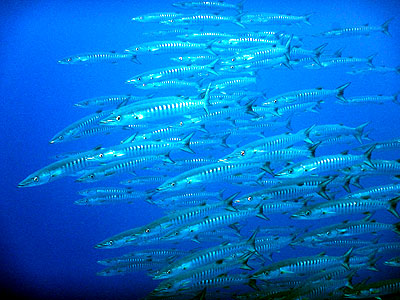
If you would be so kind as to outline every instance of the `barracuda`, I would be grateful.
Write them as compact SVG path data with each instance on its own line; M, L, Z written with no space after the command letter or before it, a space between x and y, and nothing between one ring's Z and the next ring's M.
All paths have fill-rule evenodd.
M255 279L265 280L269 280L282 277L299 276L309 275L310 274L319 272L326 268L331 267L342 265L348 268L349 259L353 249L351 249L342 256L328 256L323 253L319 255L304 257L286 259L270 265L258 271L251 276Z
M181 66L181 65L157 69L143 73L137 75L127 80L126 83L136 85L140 85L150 83L156 81L160 81L169 79L174 78L185 78L199 76L207 76L208 74L212 74L218 76L220 75L214 70L215 66L219 59L217 59L207 65L197 65Z
M114 51L109 52L88 53L72 56L58 61L59 64L84 64L101 63L105 62L106 63L116 63L122 60L129 60L133 62L138 63L138 61L135 54L123 53L117 53Z
M365 163L371 168L375 168L375 166L371 160L371 156L373 149L374 151L375 146L373 146L363 154L365 155L351 155L346 152L342 154L336 155L330 155L313 158L300 162L286 168L275 174L275 176L290 178L292 178L313 175L322 173L335 171L356 165L360 163Z
M171 18L175 18L183 16L183 14L182 13L168 12L154 12L156 13L151 13L134 17L130 20L144 23L153 22L159 22L171 19Z
M188 42L176 40L171 40L167 41L163 41L149 42L140 44L127 48L124 52L139 54L144 54L149 53L154 54L177 53L187 53L193 51L199 51L203 50L215 55L211 47L213 42L207 43L198 43Z
M295 103L314 102L331 96L335 96L339 99L345 101L344 96L343 98L344 91L350 84L350 82L335 88L337 89L329 90L321 88L313 89L302 90L290 92L283 94L278 95L274 97L270 98L261 105L267 106L281 106L286 105L291 103Z
M184 1L173 3L172 5L179 8L186 9L192 9L196 10L200 9L213 10L221 10L232 9L237 11L240 12L243 10L243 5L246 0L242 0L236 4L226 3L228 2L222 1Z
M179 26L186 25L198 24L211 25L215 25L217 26L221 24L232 23L244 28L244 26L241 22L241 15L235 16L227 16L211 14L197 14L193 15L186 15L179 17L159 22L162 24Z
M117 106L122 106L132 102L137 102L146 100L152 97L150 96L134 96L129 94L127 95L118 95L102 96L83 100L75 104L74 105L74 106L86 108L93 107Z
M400 292L400 279L390 279L388 280L380 281L368 284L362 284L361 286L357 286L356 288L345 293L345 298L354 299L378 298L385 295L398 295Z
M367 24L363 26L354 27L338 29L333 30L321 33L320 35L326 37L352 36L361 35L369 35L374 32L381 32L387 35L390 35L388 28L389 24L393 19L391 18L384 23L380 26L371 26Z
M74 204L79 205L88 206L99 205L116 204L125 203L130 204L139 201L148 199L149 195L147 193L138 191L136 192L125 193L109 194L103 194L91 196L75 201Z
M387 209L391 213L398 218L400 217L396 211L396 207L400 197L389 200L383 199L365 199L361 198L345 199L340 199L326 203L321 203L307 207L297 212L291 216L291 218L298 219L320 219L340 215L347 214L349 215L359 213L369 213L374 212L378 210Z
M261 12L263 13L247 14L242 17L242 24L257 24L280 25L289 25L299 23L304 23L310 26L309 18L314 14L310 14L299 16L283 14L265 13Z

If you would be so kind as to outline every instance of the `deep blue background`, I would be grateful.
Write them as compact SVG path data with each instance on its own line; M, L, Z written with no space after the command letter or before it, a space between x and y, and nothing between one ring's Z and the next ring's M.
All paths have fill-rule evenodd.
M143 65L123 63L113 65L71 66L58 65L57 60L70 55L87 52L119 50L150 39L140 36L143 31L165 29L153 24L130 23L130 18L142 14L160 11L175 11L170 5L173 1L150 1L3 1L0 5L0 47L1 143L1 177L0 226L1 230L0 249L1 282L16 294L28 294L33 298L115 299L134 298L146 295L157 284L142 273L118 277L99 277L94 274L102 268L95 263L97 259L126 252L133 249L120 249L112 251L94 249L93 245L107 237L127 229L147 223L162 215L161 211L143 202L132 205L93 207L79 207L72 203L79 198L75 191L87 187L73 182L73 178L67 178L34 188L16 189L17 183L34 171L52 162L50 157L61 152L86 150L101 144L106 146L118 143L121 135L96 138L49 146L48 141L57 131L91 112L73 107L73 103L94 96L129 93L146 94L124 84L124 80L142 71L159 67L163 59L142 59ZM366 24L380 25L388 19L399 15L398 1L329 1L329 5L321 1L269 1L247 0L245 10L298 14L316 12L311 21L314 26L288 27L288 31L314 33L330 29L335 25L348 26ZM259 74L257 87L271 96L288 91L319 86L334 88L348 81L353 82L346 92L347 96L374 94L392 94L400 91L398 74L354 76L347 75L344 69L325 69L327 70L264 71ZM394 104L351 107L326 103L320 113L297 117L292 121L295 131L313 124L343 123L352 127L370 120L373 139L380 140L398 137L400 132L399 106ZM390 26L391 38L379 33L369 37L329 40L328 50L333 51L344 46L344 55L364 57L376 52L375 65L400 65L400 20L395 19ZM306 48L313 48L323 43L325 39L309 39ZM389 153L384 157L399 158L399 153ZM378 178L373 184L385 183ZM397 221L384 212L387 219ZM237 30L236 25L226 29Z

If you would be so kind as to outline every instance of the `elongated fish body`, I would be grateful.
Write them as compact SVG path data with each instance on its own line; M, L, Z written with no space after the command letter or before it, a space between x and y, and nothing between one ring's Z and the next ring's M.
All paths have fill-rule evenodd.
M163 21L169 20L171 19L180 17L184 15L185 14L180 13L170 12L154 12L156 13L151 13L134 17L130 20L145 23L151 22L155 22L157 23Z
M346 98L346 101L341 101L338 103L345 105L352 105L357 104L355 105L362 104L384 104L389 102L393 102L394 103L399 104L398 98L398 94L394 94L396 95L387 96L383 95L379 95L363 96Z
M75 181L82 182L93 182L103 180L117 174L133 172L139 168L150 165L157 162L165 160L172 164L174 162L168 156L158 155L150 155L137 158L131 158L120 160L115 161L117 162L110 162L93 170L89 171Z
M224 1L186 1L176 2L172 4L175 7L186 9L198 10L200 9L211 10L215 10L219 11L221 10L232 9L237 11L240 12L243 10L243 6L244 0L243 0L238 3L239 4L234 4L228 3Z
M158 185L165 181L167 178L167 176L165 175L161 175L157 176L138 176L135 178L130 179L126 180L120 182L120 184L127 186L135 186L135 187L139 186Z
M339 278L337 279L330 279L322 282L318 282L318 284L312 284L306 283L298 288L293 290L289 297L294 297L291 299L308 299L312 300L325 299L342 299L344 294L343 289L345 288L352 287L349 278Z
M379 210L386 209L395 215L399 216L395 210L397 203L400 199L395 199L391 201L386 199L371 199L356 198L352 199L338 199L338 200L321 203L309 206L293 214L290 218L301 219L314 219L314 220L341 215L348 215L360 213L364 213L373 212Z
M398 253L399 250L400 252L400 244L399 242L395 242L389 243L390 242L386 242L384 243L380 243L370 244L365 246L361 248L355 249L355 254L360 255L366 255L368 256L372 254L377 255L375 254L382 253L389 253L393 252L394 253Z
M400 279L390 279L388 280L380 281L368 284L364 284L356 287L356 288L345 293L345 298L352 299L358 299L375 298L386 295L398 295L400 292Z
M352 250L351 248L345 255L341 256L329 256L324 254L304 257L292 258L286 259L272 264L258 271L251 276L255 279L269 280L281 277L285 277L302 276L311 274L319 272L324 269L341 265L348 265L349 258Z
M247 86L256 84L256 77L234 77L232 78L223 79L212 82L212 83L210 87L213 93L215 91L235 89L239 89L247 87Z
M371 245L371 241L369 239L368 241L351 238L339 238L335 239L329 240L319 242L314 244L307 244L303 246L319 248L323 247L330 248L345 248L347 249L352 248L356 248L353 251L354 254L358 253L358 249L357 248L367 246ZM376 241L372 241L372 243L376 243Z
M287 115L291 116L307 112L319 113L318 109L320 108L320 104L324 102L321 100L317 102L312 102L298 103L287 105L276 107L275 108L268 106L264 106L265 110L264 112L267 113L280 117ZM257 108L255 111L257 112Z
M241 48L260 47L266 45L274 45L278 44L276 39L269 40L269 39L250 37L232 37L228 39L217 39L217 40L213 42L213 46L220 47L237 47Z
M324 141L328 138L332 137L345 136L354 136L361 144L362 142L361 138L364 136L364 131L365 127L370 123L368 122L355 127L351 127L340 124L335 124L317 125L312 128L309 133L309 136L312 141ZM364 149L367 150L369 149Z
M120 159L126 159L134 157L135 158L139 157L140 158L145 156L154 155L166 154L175 149L181 149L193 153L193 151L188 147L190 140L194 133L192 133L180 142L149 141L145 142L137 143L131 143L121 144L114 146L103 148L95 152L91 153L87 155L89 161L93 162L102 163Z
M149 259L157 261L166 261L166 262L181 256L188 255L189 253L188 251L175 249L146 249L142 250L139 250L125 254L121 256L103 259L96 262L102 265L109 266L116 265L122 263L127 263L131 261L145 261Z
M201 250L177 260L172 264L159 271L153 278L158 279L170 278L181 274L184 272L188 272L197 268L214 262L234 254L238 256L246 251L255 249L255 237L254 235L248 240L243 240L238 242L228 243Z
M335 171L349 167L359 164L363 162L368 164L372 169L374 166L370 160L371 154L374 149L374 145L363 155L340 154L332 155L328 155L310 159L297 163L282 170L274 175L276 176L292 178L318 174L326 172L330 172Z
M350 57L341 57L333 58L329 59L319 60L319 64L315 63L312 63L304 66L304 68L311 69L316 69L329 67L333 67L352 66L356 66L360 64L367 64L371 66L373 66L372 61L375 55L370 56L366 58Z
M211 14L198 14L194 15L186 15L168 20L160 22L162 24L173 25L177 26L188 25L194 25L198 24L203 25L217 25L229 23L232 23L244 28L244 25L241 23L240 16L227 16Z
M399 180L400 176L400 161L378 160L372 160L373 168L365 164L361 164L357 165L341 170L344 173L352 177L356 176L379 175L392 175Z
M255 156L260 153L265 153L270 152L276 150L283 149L298 143L304 142L307 138L307 134L308 130L302 130L294 134L290 133L273 136L261 139L255 141L242 146L236 149L230 154L224 157L221 161L227 161L238 160L242 161L246 159L251 159ZM276 152L275 155L279 155Z
M74 106L85 108L90 108L112 106L117 106L129 104L129 103L134 102L145 100L149 98L150 97L143 96L121 95L111 95L109 96L102 96L88 99L77 102Z
M167 262L167 259L155 259L150 256L150 257L145 256L141 257L131 256L133 257L131 257L124 255L125 256L121 256L103 260L97 261L99 264L110 267L113 266L129 264L133 264L147 262Z
M114 126L106 126L98 125L98 126L80 131L76 133L71 136L73 139L77 139L94 136L101 135L108 135L112 133L114 131L120 130L122 129Z
M237 54L228 59L222 59L220 62L221 65L225 65L240 64L251 63L249 62L265 59L269 59L278 57L286 55L289 56L290 50L290 44L291 40L290 39L284 47L278 44L274 45L271 45L260 47L251 48L243 50Z
M193 64L198 65L208 64L212 62L216 59L216 56L214 55L200 54L196 55L188 55L176 57L171 57L170 59L176 62L181 62L186 64L189 65Z
M368 73L377 73L384 74L391 73L400 74L400 66L395 67L379 66L374 66L376 67L359 68L355 68L351 70L346 72L347 74L354 75L362 75Z
M245 14L241 19L241 22L246 25L248 24L252 24L275 25L290 25L295 24L302 23L310 25L309 20L312 14L305 15L301 16L289 15L282 14L266 13L260 13L250 14Z
M106 117L101 120L99 123L114 126L122 126L148 122L153 123L172 118L182 116L191 112L205 109L208 103L204 100L192 99L188 98L184 99L176 96L174 102L170 99L157 102L152 102L140 104L134 104L122 107L119 109L114 111Z
M58 61L59 64L82 64L105 63L116 63L120 61L126 60L130 60L136 63L138 62L135 54L126 53L106 52L100 52L96 53L89 53L72 56Z
M293 103L297 103L314 102L329 97L334 96L339 99L344 99L343 96L344 91L351 83L347 83L337 88L332 90L320 88L303 90L290 92L283 94L278 95L274 97L268 99L261 105L272 106L281 106Z
M84 196L93 196L97 195L114 194L126 194L134 192L133 188L127 187L129 188L117 187L94 187L96 188L91 188L78 191L78 194Z
M384 262L385 265L393 267L400 267L400 256L395 256L397 257L394 257Z
M167 80L173 78L178 78L182 79L190 77L213 74L218 76L218 73L214 71L214 67L218 60L218 59L207 65L197 65L183 66L181 65L157 69L139 74L125 82L134 85L139 85L149 83L154 81L158 81Z
M327 45L327 43L325 43L321 45L314 49L307 49L300 47L291 47L290 50L290 58L294 60L308 58L310 58L310 62L311 61L315 62L318 66L320 63L319 58L321 55L324 49Z
M392 231L399 233L400 223L392 224L381 223L374 221L376 220L369 221L367 216L367 218L359 221L347 222L347 221L337 224L335 224L319 228L308 232L297 238L292 244L312 243L310 244L317 243L323 241L340 237L354 236L361 235L369 233L374 233L387 230Z
M28 187L40 185L53 181L62 177L69 176L77 176L83 170L87 170L92 168L96 166L97 162L89 159L97 151L91 150L86 152L85 152L74 155L53 163L33 173L26 178L18 184L18 187Z
M389 24L392 20L391 18L384 23L380 26L373 26L367 25L347 28L337 29L321 33L320 35L326 37L339 37L350 36L365 35L369 35L372 33L377 32L381 32L387 35L390 35L388 29Z
M225 212L209 215L203 219L199 220L193 222L178 228L167 235L165 237L166 240L172 240L184 238L195 238L197 234L207 231L212 230L223 227L228 225L233 224L239 221L256 215L257 211L253 209L246 209L244 210L240 210L233 212Z
M156 261L149 260L145 261L142 261L132 262L120 264L113 266L108 267L101 271L96 273L97 276L110 276L123 275L129 273L140 271L144 271L142 270L149 271L156 270L160 268L166 264L166 262L160 261Z
M356 199L360 198L367 199L373 199L386 196L394 196L400 193L400 183L395 183L391 184L385 185L370 187L372 188L363 189L349 194L344 197L346 199Z
M375 151L381 151L392 150L396 150L400 148L400 138L394 138L396 139L388 140L389 141L376 142L374 143L375 147ZM372 146L372 144L368 144L370 145L363 145L356 148L356 150L365 150Z
M156 204L164 203L167 205L175 206L184 201L187 201L193 199L200 199L200 201L205 201L208 199L217 199L221 200L222 198L222 192L212 192L201 191L197 192L191 192L181 193L173 196L163 197L157 200L153 199L153 202Z
M212 182L225 176L246 172L253 170L261 170L262 163L258 162L247 161L247 162L218 163L208 165L194 169L190 170L168 180L161 185L156 189L157 192L166 191L170 191L182 189L189 187L193 185L206 185Z
M169 89L187 89L189 88L198 90L200 89L200 85L196 82L183 80L181 79L169 79L171 80L158 81L156 82L144 83L135 87L141 89L146 90L150 90Z
M155 128L151 131L147 131L140 133L136 135L133 142L138 142L148 140L160 140L167 139L173 137L178 137L186 135L192 132L201 131L205 131L204 127L200 126L196 124L185 124L183 120L179 122L172 125L165 125Z
M218 38L232 38L236 36L234 35L229 33L219 32L204 32L192 31L194 32L189 32L178 35L177 34L177 38L185 40L200 40L200 41L204 40L209 41L213 41Z
M213 164L218 162L218 159L214 158L191 158L193 159L176 160L174 164L172 165L171 166L171 172L173 171L177 172L181 172L207 165L209 164ZM196 146L196 144L192 145L191 146L191 147Z
M85 198L75 201L74 204L85 206L103 205L112 204L129 203L133 203L141 200L145 200L149 197L146 193L142 192L130 192L132 193L128 193L122 194L123 193L115 194L99 195L89 196Z
M83 131L91 128L95 125L99 124L100 120L111 113L113 110L107 110L105 111L101 111L94 114L89 115L82 118L68 126L64 129L56 134L49 142L51 144L63 142L72 139L74 135L75 135Z
M178 53L186 53L196 51L208 51L212 53L211 48L211 44L199 43L195 43L186 41L172 40L167 41L162 41L150 42L139 44L128 48L124 51L128 53L133 53L136 55L146 54L148 53L155 54Z

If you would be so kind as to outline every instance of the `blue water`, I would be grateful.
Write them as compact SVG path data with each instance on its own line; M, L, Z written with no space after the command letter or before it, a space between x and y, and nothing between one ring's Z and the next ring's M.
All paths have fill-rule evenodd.
M124 84L125 80L136 74L165 65L165 57L144 57L141 65L126 62L85 66L56 64L59 59L79 53L114 50L121 51L132 45L152 40L140 34L146 31L165 29L159 25L129 22L132 17L152 12L173 11L170 1L45 1L4 1L0 4L1 74L0 86L1 102L1 158L1 181L2 199L0 206L1 237L0 241L1 281L8 292L34 299L137 299L149 293L158 284L143 272L111 277L101 277L94 275L103 268L95 262L99 259L119 255L134 250L126 248L113 250L93 249L96 243L119 232L148 223L162 216L162 210L143 201L134 204L91 207L76 206L72 203L79 198L77 191L94 185L75 183L71 176L38 187L17 189L17 184L29 174L53 162L51 157L59 153L88 150L98 145L111 146L127 136L120 133L109 136L101 136L53 145L47 143L55 133L92 111L72 107L77 101L101 95L135 93L142 96L149 94ZM302 14L313 12L312 26L286 27L298 33L316 33L331 29L335 26L345 27L366 24L380 25L388 19L399 15L400 7L396 1L329 1L329 5L321 1L267 1L247 0L245 10L251 11ZM350 81L352 85L345 91L346 96L385 94L389 95L399 92L399 74L369 74L357 76L346 74L347 68L328 68L323 70L285 69L259 72L257 79L257 90L265 90L268 96L299 89L322 87L332 89ZM328 99L318 114L310 113L294 117L292 124L295 131L317 124L341 123L354 127L369 120L373 140L382 141L400 136L399 106L393 103L381 105L341 106ZM389 28L392 38L378 32L370 37L329 39L327 49L331 52L343 47L345 56L365 57L378 52L374 64L394 67L400 64L400 20L394 19ZM368 274L376 280L396 277L396 270L381 266L381 272ZM299 248L298 252L285 248L277 257L318 253L317 249ZM394 216L382 210L374 215L377 220L389 223L398 222ZM389 178L376 177L365 180L366 186L390 183ZM322 38L315 38L306 43L306 48L313 49L326 41ZM398 160L400 153L388 152L373 156ZM384 233L383 241L399 241L393 232ZM129 177L127 174L98 185L111 185ZM345 149L347 145L329 148L329 153L336 153ZM281 219L275 215L270 224L280 225ZM225 30L238 30L236 25L228 25ZM332 223L332 218L319 222L323 225Z

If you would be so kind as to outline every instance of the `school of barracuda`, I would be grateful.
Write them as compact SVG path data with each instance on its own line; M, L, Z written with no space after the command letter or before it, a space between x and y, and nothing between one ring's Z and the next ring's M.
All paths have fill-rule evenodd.
M17 186L26 187L41 185L66 176L75 176L77 182L96 182L126 173L136 174L130 179L122 181L120 186L101 186L79 191L83 198L76 201L76 205L100 205L146 201L165 211L165 216L141 227L130 228L98 243L95 247L108 249L135 246L135 251L122 256L101 259L98 263L106 267L97 274L109 277L143 270L161 283L146 297L150 299L353 299L373 298L400 293L400 277L382 281L356 279L366 272L399 267L400 242L396 234L400 234L399 214L396 209L400 194L400 161L385 160L385 151L400 150L400 138L383 141L370 141L368 121L353 127L343 125L338 115L336 124L316 124L307 128L291 128L292 119L324 109L324 101L340 105L385 104L377 107L383 109L398 102L397 94L373 95L344 96L351 82L338 82L324 87L308 86L301 90L283 90L281 94L273 96L255 88L260 70L284 70L341 67L357 81L357 74L372 73L400 73L400 68L374 65L375 52L368 57L344 57L341 50L328 52L329 40L349 36L363 36L385 34L390 39L389 20L380 25L358 25L305 36L289 33L294 26L299 29L312 26L312 18L319 18L318 14L294 15L243 10L243 1L235 4L222 1L186 1L173 4L173 12L153 12L132 18L133 22L158 23L162 30L142 33L150 37L152 41L127 46L126 51L89 53L61 59L60 64L114 63L127 60L142 66L141 58L161 54L167 63L157 69L147 70L126 80L130 87L151 91L147 96L128 94L97 97L77 102L75 107L92 109L97 111L73 123L59 132L50 140L51 144L76 140L96 135L126 132L127 138L119 144L80 152L60 154L56 161L28 176ZM385 176L390 182L385 185L364 187L361 181L370 176ZM349 146L346 152L318 155L319 151L340 144ZM344 215L343 221L320 227L318 220ZM398 241L380 243L380 233L390 231ZM274 254L285 248L291 249L292 257L276 260ZM387 218L379 220L372 215L379 210L387 211ZM304 226L286 226L291 219L304 220ZM307 248L317 248L325 252L315 255L305 255ZM280 227L269 221L275 215L279 216ZM172 92L167 96L157 96L159 90ZM310 43L319 43L318 48L308 47ZM273 25L278 31L268 31ZM350 215L359 218L347 220Z

